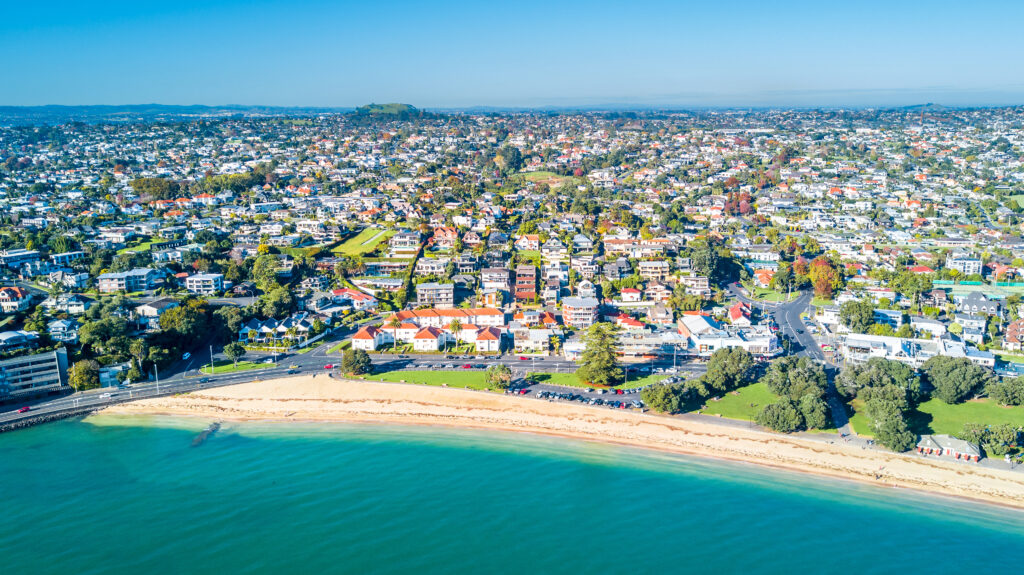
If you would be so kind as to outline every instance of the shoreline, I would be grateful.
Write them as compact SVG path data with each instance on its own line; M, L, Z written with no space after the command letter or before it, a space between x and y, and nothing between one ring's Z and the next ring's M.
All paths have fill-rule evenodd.
M239 421L296 422L381 423L522 432L745 463L853 481L888 488L904 488L1024 510L1024 475L949 461L873 450L750 429L743 429L660 415L615 411L599 407L549 402L464 389L299 376L292 378L239 384L169 397L146 399L105 408L100 415L168 415Z

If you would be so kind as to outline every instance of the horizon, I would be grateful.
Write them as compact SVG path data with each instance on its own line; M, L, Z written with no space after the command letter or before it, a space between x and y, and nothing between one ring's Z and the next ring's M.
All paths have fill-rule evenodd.
M251 3L229 0L139 4L116 0L99 7L57 0L38 5L18 4L0 26L0 50L20 56L9 61L7 81L0 89L0 106L134 105L123 102L159 102L163 105L185 105L348 108L375 101L416 102L421 109L638 107L643 108L887 108L937 102L949 107L997 107L1024 104L1024 73L1003 63L1024 52L1024 41L1012 25L1024 18L1024 4L992 0L981 9L952 2L911 2L896 6L872 0L854 10L794 0L775 7L742 0L728 6L643 0L624 11L608 3L563 2L555 7L528 0L513 11L450 0L426 7L402 0L374 6L353 2L332 3L310 0L285 5L267 0ZM219 104L215 102L257 102L261 104Z

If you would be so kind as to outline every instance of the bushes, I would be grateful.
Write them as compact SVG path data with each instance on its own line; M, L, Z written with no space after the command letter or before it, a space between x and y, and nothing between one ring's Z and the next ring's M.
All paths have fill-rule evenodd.
M688 400L693 397L693 389L685 384L674 384L672 385L653 385L645 387L641 390L641 399L649 408L662 413L677 413L683 411Z
M828 408L823 398L827 387L827 376L822 366L804 357L787 356L774 361L761 381L774 393L783 397L778 402L765 406L755 419L758 424L785 433L811 428L820 429L827 427L829 421Z

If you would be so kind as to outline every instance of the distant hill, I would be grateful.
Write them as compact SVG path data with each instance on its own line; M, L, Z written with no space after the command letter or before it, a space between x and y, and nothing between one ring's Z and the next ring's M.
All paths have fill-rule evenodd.
M933 112L947 111L953 109L939 104L930 103L917 105L905 106L899 109L910 111L935 111Z
M78 105L70 106L54 105L32 106L0 106L0 124L14 125L25 124L52 124L72 121L93 122L124 122L226 117L234 116L259 117L298 115L307 115L350 112L352 108L306 107L286 107L231 105L223 106L143 104L139 105Z
M355 110L355 114L366 115L399 116L403 115L408 116L420 115L421 113L418 109L411 105L398 103L376 104L372 104L361 106Z

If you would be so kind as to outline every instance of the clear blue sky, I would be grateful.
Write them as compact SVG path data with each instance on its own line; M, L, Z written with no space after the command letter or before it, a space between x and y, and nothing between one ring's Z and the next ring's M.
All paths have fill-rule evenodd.
M1024 1L712 1L704 2L635 0L630 2L574 1L469 2L462 0L403 2L177 0L37 1L6 4L0 23L0 104L234 104L346 106L395 101L426 107L500 106L647 105L897 105L933 102L950 105L1024 104Z

